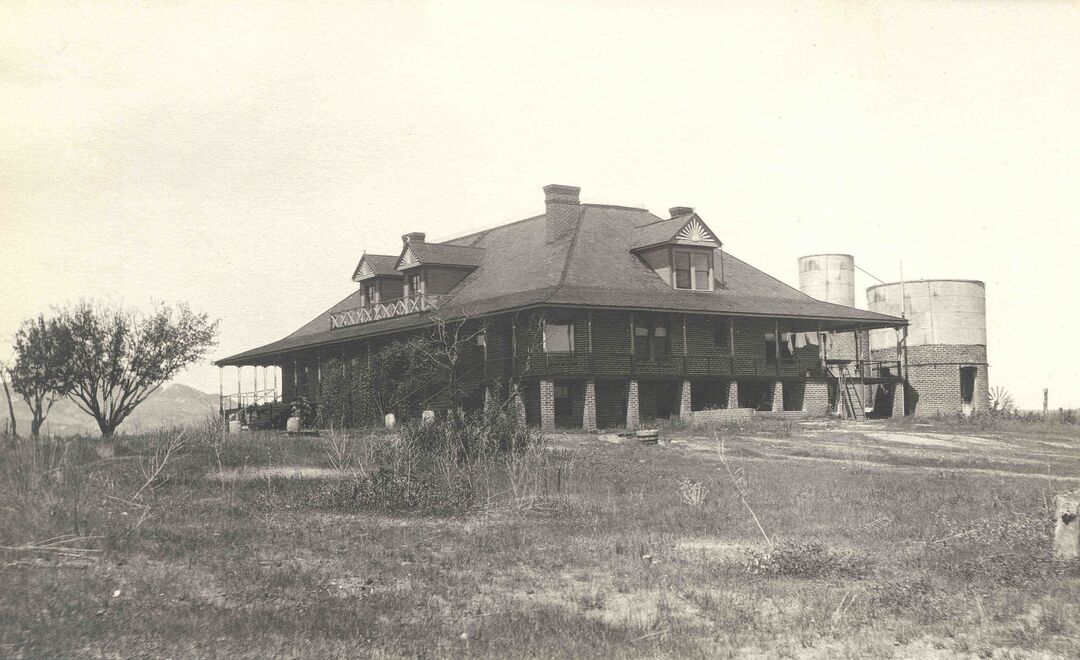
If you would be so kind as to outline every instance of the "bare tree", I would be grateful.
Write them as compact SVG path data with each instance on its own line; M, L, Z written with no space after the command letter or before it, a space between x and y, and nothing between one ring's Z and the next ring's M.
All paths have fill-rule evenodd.
M71 344L64 328L55 318L47 319L42 315L36 318L25 321L16 334L14 343L15 357L14 365L9 370L12 382L11 388L21 396L31 412L31 437L38 437L42 426L53 405L66 396L70 389L69 376L69 352Z
M201 360L215 344L218 322L209 320L207 314L195 314L183 303L175 308L163 305L157 307L152 314L144 315L117 307L83 302L70 309L62 310L60 320L70 339L69 381L71 386L69 395L78 407L95 419L103 436L108 438L130 413L165 382L187 366Z
M7 380L9 372L7 362L0 366L0 383L2 383L7 404L10 420L10 429L12 437L18 437L17 424L14 411L11 392Z
M436 315L430 336L415 343L416 348L446 379L445 387L455 408L462 406L465 394L458 385L462 375L461 371L462 361L479 350L486 350L478 344L478 338L482 337L486 338L488 327L486 323L472 324L468 316L450 321Z

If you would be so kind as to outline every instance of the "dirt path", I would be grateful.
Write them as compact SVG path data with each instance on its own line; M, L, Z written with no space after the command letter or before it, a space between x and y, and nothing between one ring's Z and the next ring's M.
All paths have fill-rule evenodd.
M1073 452L1059 451L1071 446L1062 442L1046 442L1033 438L896 430L877 424L864 422L827 428L814 424L801 425L791 437L771 437L738 435L723 438L724 445L737 461L809 461L894 471L951 471L1016 478L1027 478L1080 483L1080 446ZM716 438L698 434L674 432L670 437L670 446L685 449L704 456L716 455L721 445ZM634 439L610 435L567 434L550 437L556 447L571 449L596 441L612 444L635 443ZM994 463L1002 467L976 465L979 461ZM933 465L920 464L927 461L935 461Z

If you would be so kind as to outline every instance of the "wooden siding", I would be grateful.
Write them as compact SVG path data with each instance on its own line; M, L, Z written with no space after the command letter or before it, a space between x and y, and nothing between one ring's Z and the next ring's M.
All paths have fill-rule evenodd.
M402 297L404 284L402 278L398 277L377 277L379 291L380 301L387 301L397 299Z
M462 281L472 270L468 269L434 266L424 266L425 289L426 293L433 294L447 294Z
M665 245L642 251L640 255L647 265L668 285L672 287L672 275L670 259L671 253L669 246Z

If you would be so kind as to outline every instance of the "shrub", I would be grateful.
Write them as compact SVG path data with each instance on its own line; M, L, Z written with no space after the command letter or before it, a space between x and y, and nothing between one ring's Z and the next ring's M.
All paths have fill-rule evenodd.
M406 424L401 431L402 442L415 448L420 453L434 457L443 457L458 463L465 463L504 454L524 451L539 441L539 437L519 420L517 416L502 409L493 407L479 413L466 413L462 411L451 411L444 416L433 421Z
M371 439L364 456L345 456L341 445L331 459L336 464L353 466L351 477L320 484L312 484L306 495L306 503L311 506L333 509L372 509L391 512L456 513L491 505L498 496L509 496L515 505L534 502L546 495L553 481L556 491L561 485L564 455L544 450L539 436L520 423L515 415L497 409L473 414L456 411L431 421L403 424L399 435Z

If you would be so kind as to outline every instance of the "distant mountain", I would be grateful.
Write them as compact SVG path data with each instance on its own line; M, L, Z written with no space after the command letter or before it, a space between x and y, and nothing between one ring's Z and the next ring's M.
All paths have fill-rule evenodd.
M205 393L185 385L172 383L162 387L136 408L118 429L118 433L139 433L166 426L197 423L216 413L218 409L218 395ZM42 430L44 434L65 436L83 434L97 435L99 431L95 421L70 401L65 399L56 403L48 415ZM18 429L21 435L28 435L30 428L30 412L20 396L12 392ZM0 432L10 424L7 404L3 389L0 387Z

